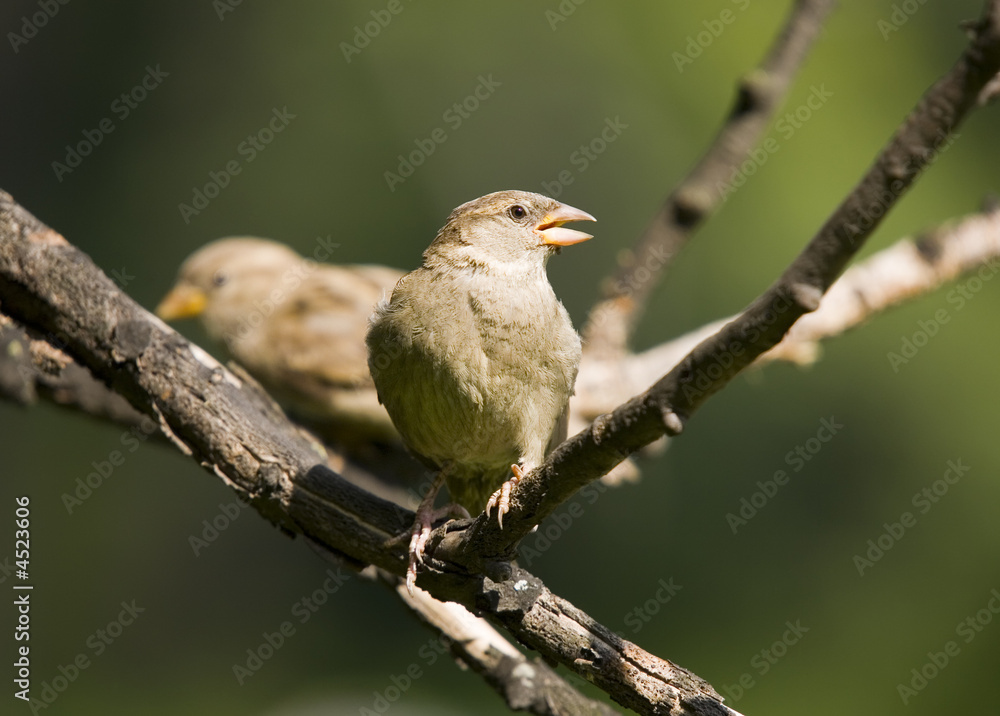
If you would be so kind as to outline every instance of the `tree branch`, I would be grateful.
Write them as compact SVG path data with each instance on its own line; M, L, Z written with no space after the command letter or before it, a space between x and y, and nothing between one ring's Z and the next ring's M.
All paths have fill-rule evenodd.
M774 111L780 104L833 6L835 0L797 0L784 26L762 63L741 79L729 117L700 161L669 196L617 271L603 282L603 298L592 309L583 330L585 351L600 358L622 354L655 286L696 229L721 204L724 194L718 188L727 183L764 133Z
M404 588L404 580L377 569L379 579L393 588L412 611L441 635L442 643L450 649L455 657L478 674L499 693L511 709L552 716L566 716L583 713L607 716L616 712L605 704L586 698L539 659L530 661L485 621L454 602L440 602L419 588L411 598ZM0 313L0 396L23 405L31 404L43 397L62 406L74 408L90 416L142 429L144 438L163 438L157 425L96 379L70 356L41 337L34 338L12 319ZM238 373L240 378L251 383L246 387L260 389L246 374Z
M963 275L984 269L996 274L1000 250L1000 206L991 206L981 212L936 228L914 239L903 239L847 269L825 294L818 309L801 317L777 345L757 358L755 366L778 360L804 364L812 363L818 358L821 341L840 335L862 324L883 311L928 294ZM629 354L617 359L585 356L577 379L574 409L582 420L591 421L599 415L610 411L673 368L698 345L739 317L733 316L711 323L638 354Z
M846 271L829 290L817 312L804 316L775 348L759 357L757 361L812 359L818 341L843 332L870 318L873 314L929 292L967 272L988 267L1000 256L1000 207L994 207L933 230L914 240L902 240ZM441 603L420 589L411 600L397 578L381 570L380 575L422 619L440 631L456 657L485 679L513 709L525 709L535 713L612 713L605 705L588 700L566 684L544 662L527 660L492 628L456 603ZM9 387L5 395L12 401L38 383L46 398L98 417L133 426L148 420L66 354L40 338L30 339L12 320L0 314L0 382ZM591 367L582 370L575 400L589 410L611 402L612 407L658 375L674 366L692 347L733 319L726 319L619 362L590 357Z
M451 599L506 626L519 640L589 679L624 705L644 713L732 713L709 685L696 676L625 641L552 593L536 578L506 561L520 537L577 489L638 448L665 433L677 434L695 409L765 351L776 345L800 316L816 309L823 295L878 222L871 207L882 217L946 142L1000 66L1000 0L996 0L976 27L972 43L955 68L929 91L858 186L777 282L738 318L701 344L656 384L563 445L520 485L503 534L485 520L453 522L435 531L435 544L420 583L438 598ZM355 487L328 467L325 449L289 423L281 412L214 360L132 302L82 254L4 195L0 194L0 304L6 313L82 364L157 424L174 444L247 496L260 512L287 532L300 534L356 565L372 564L400 576L406 566L405 548L392 538L412 523L412 513Z
M821 342L850 331L884 311L926 295L964 275L983 269L995 273L995 262L1000 256L1000 203L993 203L981 212L948 222L912 238L902 239L844 271L823 298L820 308L797 321L779 344L756 359L757 368L773 360L806 365L818 360ZM75 408L89 415L129 426L139 425L143 416L58 348L37 337L32 338L0 311L0 396L25 406L36 401L39 395L59 405ZM697 345L737 318L733 315L710 323L639 353L612 357L585 354L578 376L572 406L573 419L581 428L643 390L675 366ZM366 480L363 487L391 500L406 504L406 493ZM236 365L229 365L244 382L253 380ZM346 465L342 456L337 456L333 466ZM360 478L350 477L357 484Z
M405 586L405 581L381 571L382 578L393 587L399 597L430 626L441 634L455 657L482 676L487 683L498 692L512 710L556 716L575 716L579 714L592 714L596 716L609 716L618 712L607 705L588 699L557 675L552 668L539 659L529 660L483 620L473 615L463 606L454 602L442 602L435 599L422 589L416 588L411 596Z
M0 311L0 396L21 405L29 405L37 401L40 395L59 405L76 408L89 415L130 426L139 425L143 416L120 396L109 390L57 346L44 339L25 330Z
M884 148L866 174L777 281L733 321L695 347L684 359L650 388L604 416L554 450L541 465L520 481L502 530L482 514L464 535L437 530L430 543L441 540L438 553L447 560L472 553L483 558L511 555L522 538L580 488L603 475L633 452L664 435L679 435L686 421L705 401L761 355L778 344L798 318L817 309L824 294L894 204L947 144L964 117L977 106L981 91L1000 69L1000 0L990 0L982 18L973 27L970 43L951 71L930 88Z
M83 254L15 203L10 196L0 193L0 304L6 314L66 352L152 420L177 447L242 494L263 515L287 533L304 535L312 543L356 568L369 564L402 576L407 563L406 546L393 538L410 527L414 513L355 486L329 468L325 448L289 422L270 400L132 301ZM594 683L622 704L644 714L736 714L721 704L722 698L702 679L629 643L547 590L538 578L501 560L485 564L478 554L446 563L432 560L440 569L423 573L419 583L435 597L455 601L503 625L522 643ZM466 522L449 522L449 529L460 529Z

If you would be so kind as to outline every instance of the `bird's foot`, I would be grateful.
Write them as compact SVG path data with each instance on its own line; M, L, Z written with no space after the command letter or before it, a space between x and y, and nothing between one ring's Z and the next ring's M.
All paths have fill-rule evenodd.
M460 505L452 503L434 510L432 503L428 504L422 503L418 508L412 529L408 552L409 560L406 578L406 585L408 592L412 597L419 563L423 564L424 551L430 535L434 522L444 517L449 516L469 518L470 516L467 510Z
M525 475L527 473L519 465L515 464L510 467L513 473L513 477L503 483L499 489L494 492L487 503L485 511L488 518L493 507L496 506L498 510L498 524L502 530L502 516L509 511L509 504L511 492Z

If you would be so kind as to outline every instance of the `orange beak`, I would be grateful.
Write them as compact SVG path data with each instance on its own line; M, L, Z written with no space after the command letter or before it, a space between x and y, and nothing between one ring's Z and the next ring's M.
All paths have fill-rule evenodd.
M543 245L566 246L576 244L588 240L594 236L580 231L564 228L562 224L573 221L597 221L592 215L580 210L564 204L559 204L557 208L547 214L534 228L541 236Z
M170 321L199 316L204 312L207 302L207 297L203 291L191 285L179 283L167 294L155 310L156 315L165 321Z

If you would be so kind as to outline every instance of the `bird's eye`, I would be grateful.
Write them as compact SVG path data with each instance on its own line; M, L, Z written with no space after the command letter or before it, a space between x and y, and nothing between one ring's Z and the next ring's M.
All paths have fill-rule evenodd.
M224 272L220 270L213 275L212 282L215 287L220 287L226 284L228 280L228 276Z
M508 209L508 213L511 218L518 221L523 219L527 214L527 210L523 206L519 205L513 205Z

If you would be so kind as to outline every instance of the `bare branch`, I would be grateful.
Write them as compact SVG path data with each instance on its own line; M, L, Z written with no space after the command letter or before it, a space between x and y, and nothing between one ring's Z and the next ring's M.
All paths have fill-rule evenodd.
M980 212L926 231L918 237L903 239L847 269L824 296L819 309L798 320L778 345L757 358L756 367L772 361L784 361L804 365L819 359L821 341L836 337L905 302L918 299L965 275L981 269L995 273L995 262L1000 256L1000 205L993 205ZM40 391L47 400L126 425L137 425L143 416L63 352L37 338L33 339L0 312L0 396L21 404L34 403ZM574 423L581 429L602 413L609 412L677 365L692 349L738 317L733 315L710 323L637 354L608 357L584 354L571 407ZM407 493L366 479L363 488L405 505ZM235 365L229 366L244 382L253 380ZM339 455L333 468L346 464ZM350 477L357 484L364 476Z
M142 415L120 396L109 390L56 345L38 336L33 336L0 311L0 396L22 405L29 405L37 401L40 395L59 405L76 408L90 415L130 426L139 425Z
M400 579L378 569L380 580L391 585L411 610L442 635L443 642L461 662L483 677L505 700L511 709L552 716L588 713L603 716L617 713L607 705L587 699L540 660L530 661L485 621L455 602L440 602L419 588L413 598L409 597ZM12 319L0 313L0 396L24 405L36 402L41 397L91 416L130 426L142 426L145 437L162 438L157 425L96 379L70 356L41 337L33 339ZM239 374L243 380L253 381L247 375Z
M503 534L487 521L455 521L438 530L420 584L438 598L453 600L504 625L518 640L590 680L621 703L642 713L733 713L709 685L696 676L625 641L551 592L535 577L507 562L521 536L575 491L638 448L665 433L677 434L699 405L781 339L800 316L811 311L887 211L942 148L1000 66L1000 0L995 0L975 29L972 44L952 71L929 91L859 184L785 273L738 318L698 346L655 385L561 446L548 460L521 483ZM399 576L406 566L405 548L392 538L412 523L412 513L355 487L329 468L325 449L289 423L277 408L233 374L131 301L84 255L0 193L0 298L4 312L86 367L158 425L177 447L245 494L262 514L288 533L299 533L355 565L372 564Z
M847 269L829 289L815 312L804 315L775 347L759 356L755 365L777 360L806 364L814 362L820 353L820 342L851 330L878 314L902 303L926 295L965 274L983 270L994 276L1000 256L1000 207L996 206L936 228L915 239L903 239ZM638 354L629 354L615 360L586 355L577 380L574 410L582 420L590 421L602 413L609 412L675 366L700 343L715 334L738 317L732 316L709 324Z
M613 356L625 351L630 337L656 285L673 259L704 220L721 203L723 195L718 186L726 184L762 136L774 111L780 104L818 34L826 17L836 4L833 0L798 0L767 55L760 65L741 79L729 117L702 159L670 195L618 270L603 282L603 298L593 307L583 331L585 350L596 356Z
M405 545L393 538L410 527L414 513L356 487L331 469L325 448L291 423L270 400L125 296L86 256L11 200L10 196L0 192L0 304L6 314L58 346L155 422L177 447L237 490L262 514L288 534L300 534L357 569L369 564L401 576L407 564ZM609 693L618 702L646 714L732 714L715 691L700 678L627 642L547 590L538 578L503 561L484 562L481 556L470 552L449 563L431 560L437 569L421 574L420 584L437 598L455 601L506 626L520 642L568 668ZM469 521L448 523L449 529L461 530Z
M932 85L876 159L872 167L778 280L736 319L694 348L682 361L644 393L633 398L559 446L542 465L520 481L502 530L482 515L464 535L438 533L440 556L453 559L456 554L472 552L488 559L490 555L508 555L528 532L583 486L603 475L633 452L664 435L679 435L687 419L711 396L764 353L779 343L798 318L817 309L824 294L881 220L926 167L951 140L954 131L970 111L976 108L980 92L1000 68L1000 0L991 0L981 20L975 24L970 44L949 73Z
M579 714L592 714L596 716L609 716L617 712L608 705L586 698L555 673L553 669L539 659L530 660L514 647L486 622L455 602L440 602L418 587L410 597L403 580L382 572L382 576L395 590L398 596L428 624L443 635L454 656L480 675L497 691L512 710L555 716L575 716Z

